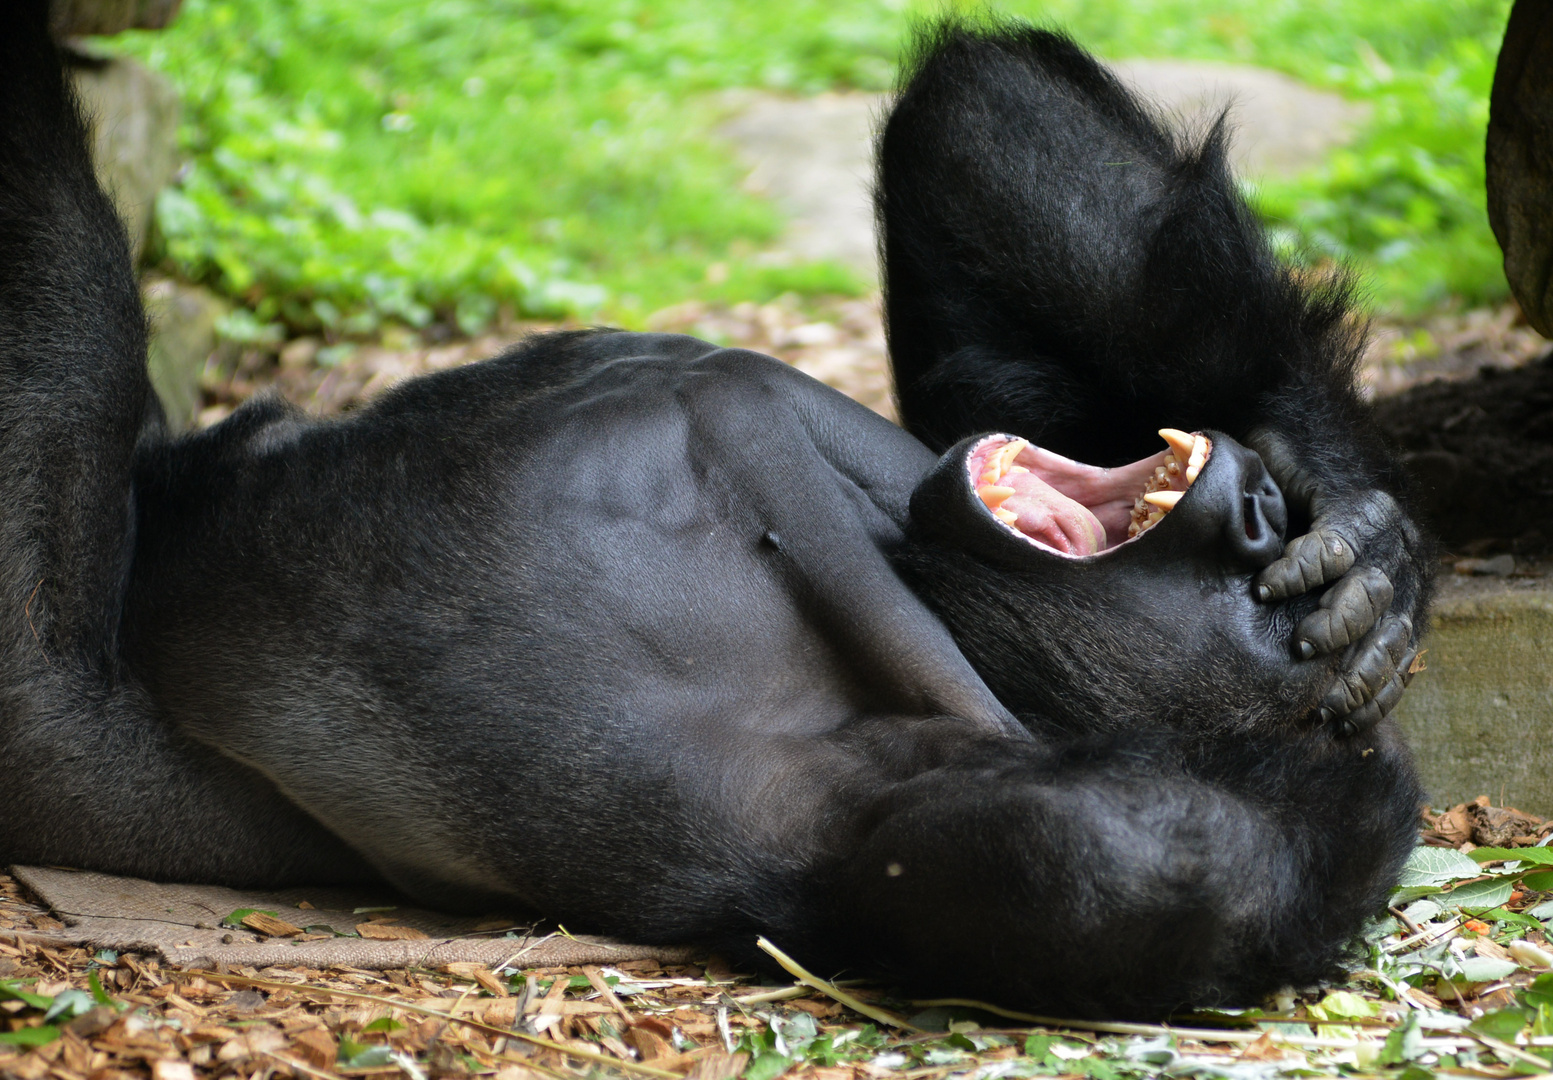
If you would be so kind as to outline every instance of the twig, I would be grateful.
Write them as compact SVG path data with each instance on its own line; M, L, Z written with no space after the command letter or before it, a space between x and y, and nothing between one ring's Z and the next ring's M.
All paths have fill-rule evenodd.
M1036 1026L1100 1032L1109 1034L1168 1035L1205 1042L1250 1043L1269 1034L1276 1041L1303 1048L1351 1048L1363 1041L1296 1035L1270 1029L1259 1029L1255 1031L1236 1031L1217 1029L1198 1029L1140 1023L1087 1021L1050 1017L1024 1013L969 999L948 998L913 1001L913 1005L919 1007L965 1007L986 1011L1002 1017L1024 1021ZM1268 1019L1266 1023L1307 1023L1302 1020ZM1354 1022L1347 1022L1342 1026L1361 1026Z
M583 974L599 994L606 1005L614 1009L628 1025L632 1022L628 1011L615 994L598 967L591 965L582 967Z
M189 970L178 974L248 986L309 992L368 1001L448 1021L453 1021L484 1032L522 1041L584 1060L639 1074L671 1080L680 1080L678 1074L521 1032L454 1015L408 1002L391 999L376 995L308 984L286 983L274 980L227 974L206 970Z
M290 1056L271 1050L261 1050L260 1052L283 1063L294 1070L301 1072L322 1080L345 1080L338 1074L316 1068Z
M1442 928L1422 932L1411 937L1385 947L1384 951L1389 954L1395 954L1421 941L1432 944L1458 933L1463 920L1461 916L1457 916L1453 921Z
M1489 1036L1479 1035L1468 1030L1465 1034L1479 1042L1501 1056L1508 1055L1516 1058L1524 1062L1537 1065L1546 1073L1550 1064L1549 1060L1530 1053L1503 1041Z
M757 938L757 946L770 955L798 981L805 984L861 1014L884 1024L915 1033L921 1033L922 1029L893 1014L864 1002L831 983L809 972L782 950L762 936Z

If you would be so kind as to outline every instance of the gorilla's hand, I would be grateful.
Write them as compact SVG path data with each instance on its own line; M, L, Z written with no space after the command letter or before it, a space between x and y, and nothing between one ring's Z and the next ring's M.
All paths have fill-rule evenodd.
M1260 455L1291 507L1304 509L1311 522L1310 531L1287 543L1282 557L1262 570L1257 579L1258 599L1268 604L1329 585L1317 610L1298 623L1293 646L1304 660L1344 650L1336 680L1323 697L1318 709L1323 720L1337 724L1345 736L1366 731L1390 712L1411 680L1417 649L1414 616L1422 598L1417 569L1418 530L1389 493L1375 488L1337 494L1306 466L1282 434L1260 428L1245 439Z

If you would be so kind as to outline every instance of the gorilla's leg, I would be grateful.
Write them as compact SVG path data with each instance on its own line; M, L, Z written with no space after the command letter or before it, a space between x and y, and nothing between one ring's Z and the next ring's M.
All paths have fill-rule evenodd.
M880 142L877 206L884 241L887 323L901 414L907 428L938 450L976 432L1007 431L1083 461L1115 466L1157 448L1157 428L1220 429L1260 452L1295 514L1286 555L1260 573L1260 597L1269 604L1331 584L1322 609L1298 626L1290 647L1305 658L1348 650L1321 714L1349 733L1374 723L1399 697L1423 624L1432 575L1432 551L1399 505L1403 472L1378 439L1353 386L1363 336L1353 323L1345 281L1305 282L1275 259L1225 165L1227 131L1221 119L1195 145L1163 125L1105 69L1066 38L1020 25L972 26L951 21L924 33Z
M78 864L153 876L256 883L288 879L343 880L368 874L361 860L281 797L270 783L161 726L118 663L118 624L133 559L135 510L130 468L138 439L160 437L159 415L145 370L145 326L122 225L95 181L80 117L47 31L44 2L21 5L0 40L0 65L7 83L0 101L0 865L23 861Z

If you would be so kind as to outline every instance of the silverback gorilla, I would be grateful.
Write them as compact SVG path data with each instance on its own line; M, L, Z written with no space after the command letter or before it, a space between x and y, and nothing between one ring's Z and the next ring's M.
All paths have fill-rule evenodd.
M1187 1003L1235 1002L1322 975L1391 883L1411 842L1420 792L1389 710L1406 681L1429 588L1429 551L1396 502L1397 466L1369 434L1351 383L1357 344L1338 287L1304 284L1272 258L1226 171L1222 127L1189 145L1066 38L1015 25L946 23L922 34L882 140L878 203L886 256L888 323L905 431L773 359L684 337L601 330L538 336L497 359L406 383L346 420L314 423L271 398L192 436L169 436L147 381L145 327L122 229L94 180L75 107L37 11L0 39L0 565L0 859L239 885L385 880L427 905L521 908L639 941L696 941L745 959L758 932L824 971L847 968L1054 1012L1155 1016Z

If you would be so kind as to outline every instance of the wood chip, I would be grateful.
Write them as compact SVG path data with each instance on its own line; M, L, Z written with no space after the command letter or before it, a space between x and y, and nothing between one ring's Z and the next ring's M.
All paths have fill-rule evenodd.
M300 1059L318 1069L331 1069L335 1066L338 1048L335 1039L323 1028L311 1028L302 1031L293 1036L291 1049Z
M377 940L429 940L429 935L417 928L374 923L362 923L355 927L357 933L364 939Z
M241 921L242 925L268 936L281 937L289 937L303 934L303 929L278 918L256 911L248 914Z
M194 1075L192 1067L187 1061L177 1060L161 1060L152 1063L151 1070L152 1080L194 1080Z

